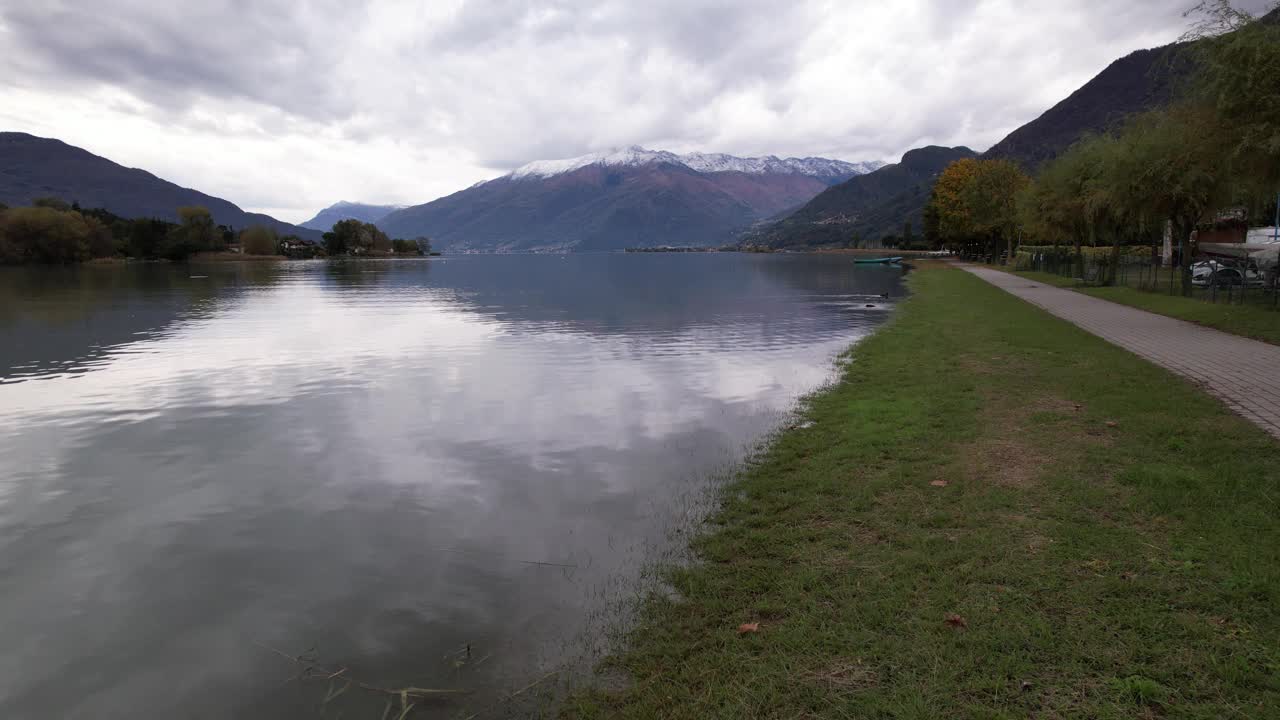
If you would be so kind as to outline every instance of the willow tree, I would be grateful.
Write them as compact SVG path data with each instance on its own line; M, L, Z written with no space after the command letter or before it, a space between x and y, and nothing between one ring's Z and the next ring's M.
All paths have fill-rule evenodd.
M1030 196L1022 198L1023 223L1049 233L1055 242L1065 238L1072 244L1074 269L1077 276L1083 273L1082 243L1096 237L1097 203L1094 197L1112 139L1103 136L1089 135L1077 142L1061 155L1044 166L1031 189L1024 191Z
M1280 189L1280 37L1280 10L1258 20L1225 0L1201 3L1190 12L1200 19L1185 38L1200 40L1195 45L1199 68L1193 88L1195 97L1214 111L1221 123L1217 133L1227 144L1225 151L1231 161L1236 193L1256 207L1260 200L1270 201Z
M1178 239L1181 257L1183 294L1191 294L1190 237L1196 226L1210 210L1227 199L1230 185L1230 166L1224 145L1226 139L1219 117L1212 109L1201 104L1183 103L1164 110L1143 114L1130 120L1117 141L1118 147L1124 154L1124 159L1113 171L1112 183L1137 213L1156 220L1169 220Z
M279 234L272 228L261 225L253 225L240 233L240 242L243 253L251 255L276 255L279 251Z
M1003 241L1007 247L1007 263L1013 263L1014 245L1020 222L1017 204L1018 195L1030 182L1030 178L1013 162L1001 159L977 161L976 170L965 189L965 203L973 230L987 239L994 256L994 245Z
M1092 172L1084 185L1083 203L1093 245L1104 235L1111 248L1105 283L1112 286L1116 283L1122 255L1122 246L1134 238L1137 229L1143 226L1144 206L1137 187L1135 171L1140 170L1143 160L1136 156L1126 136L1101 135L1094 139L1090 154Z

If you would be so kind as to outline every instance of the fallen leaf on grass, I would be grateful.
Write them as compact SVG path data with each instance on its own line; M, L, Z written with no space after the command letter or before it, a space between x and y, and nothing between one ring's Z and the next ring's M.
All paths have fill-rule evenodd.
M1114 421L1106 421L1106 423L1105 423L1107 427L1112 428L1118 427L1118 422Z
M949 483L944 480L935 480L930 482L930 485L936 487L946 487Z
M740 635L759 632L759 622L754 622L752 623L744 623L738 626L737 632Z
M948 625L954 628L967 628L967 621L960 615L953 613L947 613L944 617L944 622Z

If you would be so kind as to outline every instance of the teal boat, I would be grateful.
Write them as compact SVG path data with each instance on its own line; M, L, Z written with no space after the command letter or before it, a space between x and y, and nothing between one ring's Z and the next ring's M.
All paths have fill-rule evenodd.
M865 259L855 258L854 262L857 264L894 264L898 263L903 259L900 255L896 257L878 258L867 258Z

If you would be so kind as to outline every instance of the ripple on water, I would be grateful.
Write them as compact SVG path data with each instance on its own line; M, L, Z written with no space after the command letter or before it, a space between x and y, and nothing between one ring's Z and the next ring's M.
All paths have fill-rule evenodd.
M278 718L313 711L322 688L281 684L294 670L257 642L297 653L317 645L324 659L383 684L466 685L478 708L585 652L617 599L635 591L642 562L680 549L667 534L700 514L710 487L785 417L799 397L832 379L836 355L883 320L900 291L898 274L857 268L839 258L720 256L459 257L442 262L293 263L260 267L216 266L194 273L164 266L125 266L96 278L21 268L1 286L20 290L0 318L0 581L7 588L0 610L6 653L0 660L0 717L183 715L195 705L214 716ZM463 647L486 662L454 663ZM369 714L352 692L347 715Z

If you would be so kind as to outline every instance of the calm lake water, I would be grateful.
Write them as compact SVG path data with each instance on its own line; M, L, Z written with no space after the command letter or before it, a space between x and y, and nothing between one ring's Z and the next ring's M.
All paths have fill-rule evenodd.
M323 664L372 684L470 689L466 699L430 705L418 717L462 717L597 649L613 608L635 592L644 563L683 543L674 533L722 474L787 417L799 397L833 378L836 354L884 320L901 288L897 269L854 266L846 256L696 255L470 256L411 261L0 269L0 718L320 718L324 682L287 682L298 668L267 647L298 655L312 649ZM326 708L328 717L380 717L384 700L353 689Z

